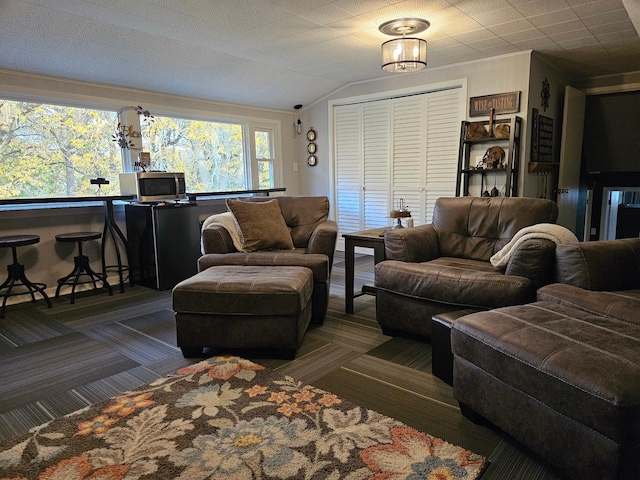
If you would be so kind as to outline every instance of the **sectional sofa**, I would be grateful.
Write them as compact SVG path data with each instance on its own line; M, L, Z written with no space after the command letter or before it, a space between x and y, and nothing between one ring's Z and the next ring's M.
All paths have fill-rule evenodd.
M474 313L457 319L451 328L451 347L454 357L454 394L465 414L472 418L483 417L537 453L570 478L583 479L637 479L640 471L640 238L559 245L556 249L556 282L537 289L537 302Z

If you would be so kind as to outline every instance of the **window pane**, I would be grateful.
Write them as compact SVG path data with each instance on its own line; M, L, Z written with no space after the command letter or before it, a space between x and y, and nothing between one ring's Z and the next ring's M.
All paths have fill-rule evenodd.
M265 131L256 131L255 134L256 156L257 159L268 159L272 158L270 140L270 133Z
M274 164L270 161L265 161L259 160L258 163L259 184L258 188L262 189L274 187L272 165Z
M116 112L111 112L53 105L0 100L0 197L40 197L86 195L96 195L99 187L90 184L90 178L103 177L110 181L109 185L102 185L100 192L117 194L119 190L118 183L118 174L121 170L121 159L120 148L110 139L117 122Z
M152 170L180 171L185 173L188 192L207 192L246 189L245 176L242 125L238 124L210 122L155 116L155 121L151 123L141 122L143 150L150 152Z

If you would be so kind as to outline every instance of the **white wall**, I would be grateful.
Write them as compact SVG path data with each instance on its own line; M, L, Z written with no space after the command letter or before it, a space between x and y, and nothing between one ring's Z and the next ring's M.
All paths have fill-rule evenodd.
M467 92L469 97L516 91L521 91L521 106L519 114L523 119L523 134L527 129L527 121L531 52L495 57L487 60L436 68L429 68L413 74L391 74L385 79L351 85L303 109L301 116L306 131L311 125L317 130L318 158L318 166L308 167L306 163L306 141L301 140L299 148L299 158L301 158L300 181L300 190L306 194L328 194L331 190L331 184L329 158L329 124L328 120L329 102L343 98L376 94L383 96L385 92L420 86L426 86L463 78L467 79ZM524 173L526 167L524 159L525 151L528 159L527 139L523 137L520 181L526 181ZM519 191L523 191L521 184Z

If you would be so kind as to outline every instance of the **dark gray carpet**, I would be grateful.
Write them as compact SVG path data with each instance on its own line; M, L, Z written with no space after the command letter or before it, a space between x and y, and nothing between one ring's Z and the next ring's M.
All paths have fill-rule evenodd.
M8 306L5 319L0 320L0 438L7 438L40 424L151 381L196 361L184 359L176 346L174 321L170 292L135 286L122 293L79 294L73 306L65 298L53 299L54 307L48 310L42 302ZM393 338L383 335L375 319L375 297L363 296L355 299L355 314L344 314L344 268L342 257L338 253L333 270L329 311L324 325L308 329L295 361L245 356L269 368L324 389L489 458L491 463L481 480L561 480L560 476L520 445L494 428L473 424L462 416L449 386L431 374L431 348L429 344L399 337ZM356 263L356 288L373 281L372 257L360 256Z

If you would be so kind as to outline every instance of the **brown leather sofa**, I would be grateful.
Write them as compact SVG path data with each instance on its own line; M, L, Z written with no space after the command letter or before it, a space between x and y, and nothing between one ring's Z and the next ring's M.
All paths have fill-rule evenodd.
M454 359L453 394L469 417L478 414L499 427L555 466L570 478L585 480L629 480L637 478L640 471L640 238L559 245L556 249L556 282L540 288L535 303L475 313L457 319L452 326L451 343Z
M640 324L640 238L607 241L584 242L558 246L556 257L556 283L544 287L538 290L537 299L561 304L624 321Z
M227 229L222 226L212 225L202 229L202 246L203 254L198 261L198 268L200 272L210 267L218 265L289 266L300 266L310 268L313 274L312 312L311 323L322 323L328 307L329 291L329 280L332 267L338 230L336 222L328 219L329 211L329 199L324 196L281 196L279 197L246 197L241 200L249 202L264 202L276 199L279 204L283 218L289 230L294 248L290 250L270 250L245 253L237 250Z
M499 269L492 266L489 259L506 245L518 231L525 227L542 223L554 223L558 214L557 204L549 200L529 198L501 197L458 197L438 199L435 204L432 223L412 228L390 230L385 233L385 249L386 259L375 266L376 314L384 333L391 335L406 334L431 337L431 318L439 313L471 308L484 310L508 305L523 304L534 300L536 289L552 280L555 243L546 239L527 239L515 250L505 269Z

